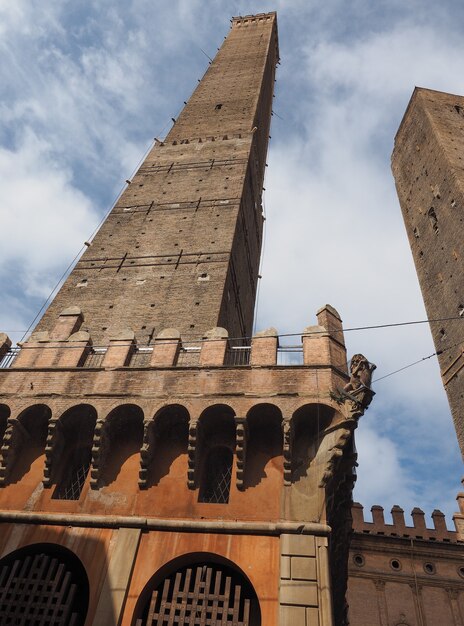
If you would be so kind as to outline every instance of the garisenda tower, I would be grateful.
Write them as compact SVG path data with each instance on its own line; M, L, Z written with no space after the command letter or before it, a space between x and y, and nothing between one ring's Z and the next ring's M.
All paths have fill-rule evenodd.
M278 50L276 13L234 18L229 34L165 139L157 141L28 339L0 371L0 434L3 438L0 469L0 620L1 624L96 626L164 626L184 624L204 626L329 626L343 623L355 457L352 434L373 393L370 389L371 363L357 354L349 373L340 316L330 304L317 311L317 323L301 330L301 343L289 359L273 327L251 335L263 233L262 195ZM11 354L9 337L0 334L0 356Z

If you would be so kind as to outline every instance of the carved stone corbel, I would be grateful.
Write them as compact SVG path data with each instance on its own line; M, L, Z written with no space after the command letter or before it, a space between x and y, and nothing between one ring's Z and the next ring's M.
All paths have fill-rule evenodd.
M62 424L59 418L53 419L53 418L49 421L45 449L45 458L43 482L44 487L51 487L53 480L53 459L60 456L64 445L64 437Z
M282 420L283 442L283 456L284 478L284 485L289 487L292 483L293 448L294 430L293 420L290 418L285 418Z
M324 472L319 485L321 487L325 487L329 481L334 475L340 461L343 456L345 447L349 441L352 435L352 429L342 426L338 428L338 435L335 443L329 449L327 453L327 457L324 469Z
M108 448L107 425L106 421L102 419L97 419L94 431L92 446L92 462L90 474L90 489L97 489L100 485L102 470L105 464Z
M370 404L375 394L370 388L364 387L360 387L360 388L349 393L339 388L337 388L335 392L330 392L331 398L344 408L344 413L347 420L358 420L364 413Z
M24 442L28 439L29 435L19 420L11 417L7 421L7 427L4 434L0 458L0 486L6 486L11 470Z
M201 431L199 420L195 418L190 420L189 424L188 445L188 461L187 484L188 488L192 490L196 489L199 451Z
M236 460L237 464L236 475L236 482L238 490L244 490L244 479L246 464L246 457L248 437L248 424L246 418L242 417L235 417L236 431Z
M154 420L144 420L144 427L143 442L140 453L139 487L141 489L147 489L148 469L154 457L155 440L154 427Z

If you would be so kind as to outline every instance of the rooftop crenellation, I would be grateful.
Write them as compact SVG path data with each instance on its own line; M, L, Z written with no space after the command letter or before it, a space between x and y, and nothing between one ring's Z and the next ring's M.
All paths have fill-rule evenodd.
M415 539L453 543L460 541L459 533L454 530L448 530L444 513L437 509L432 512L431 516L433 523L433 528L427 528L424 511L416 506L411 512L412 525L407 525L405 520L404 511L400 506L394 505L391 510L392 523L385 523L384 508L378 505L371 506L372 521L367 521L364 516L364 508L362 504L354 502L352 506L353 531L358 533Z

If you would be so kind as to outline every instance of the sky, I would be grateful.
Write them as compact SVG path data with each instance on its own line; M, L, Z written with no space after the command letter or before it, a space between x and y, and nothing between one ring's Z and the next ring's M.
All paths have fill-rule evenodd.
M266 230L257 313L257 330L275 326L280 333L298 333L315 322L315 311L328 302L339 311L346 329L427 319L390 170L394 137L415 85L464 95L463 4L450 0L279 0L250 2L246 0L131 0L0 0L0 231L2 235L0 250L0 328L18 342L59 280L110 208L155 138L163 138L201 77L230 27L229 17L277 10L280 50L265 189ZM367 519L371 505L380 503L388 513L395 503L403 507L407 515L415 505L424 509L428 526L433 509L445 511L450 529L462 472L461 459L435 356L373 384L377 395L355 432L359 466L354 498L364 505ZM360 351L377 364L377 379L435 353L427 323L402 327L345 332L349 356Z

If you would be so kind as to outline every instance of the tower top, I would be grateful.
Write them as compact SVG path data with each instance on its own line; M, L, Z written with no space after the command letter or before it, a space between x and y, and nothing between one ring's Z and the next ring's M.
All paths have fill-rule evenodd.
M277 30L277 11L272 12L255 14L243 16L237 16L231 18L232 28L237 27L248 26L260 23L267 22L273 22L275 29L275 39L276 53L275 57L277 62L280 60L278 43Z

